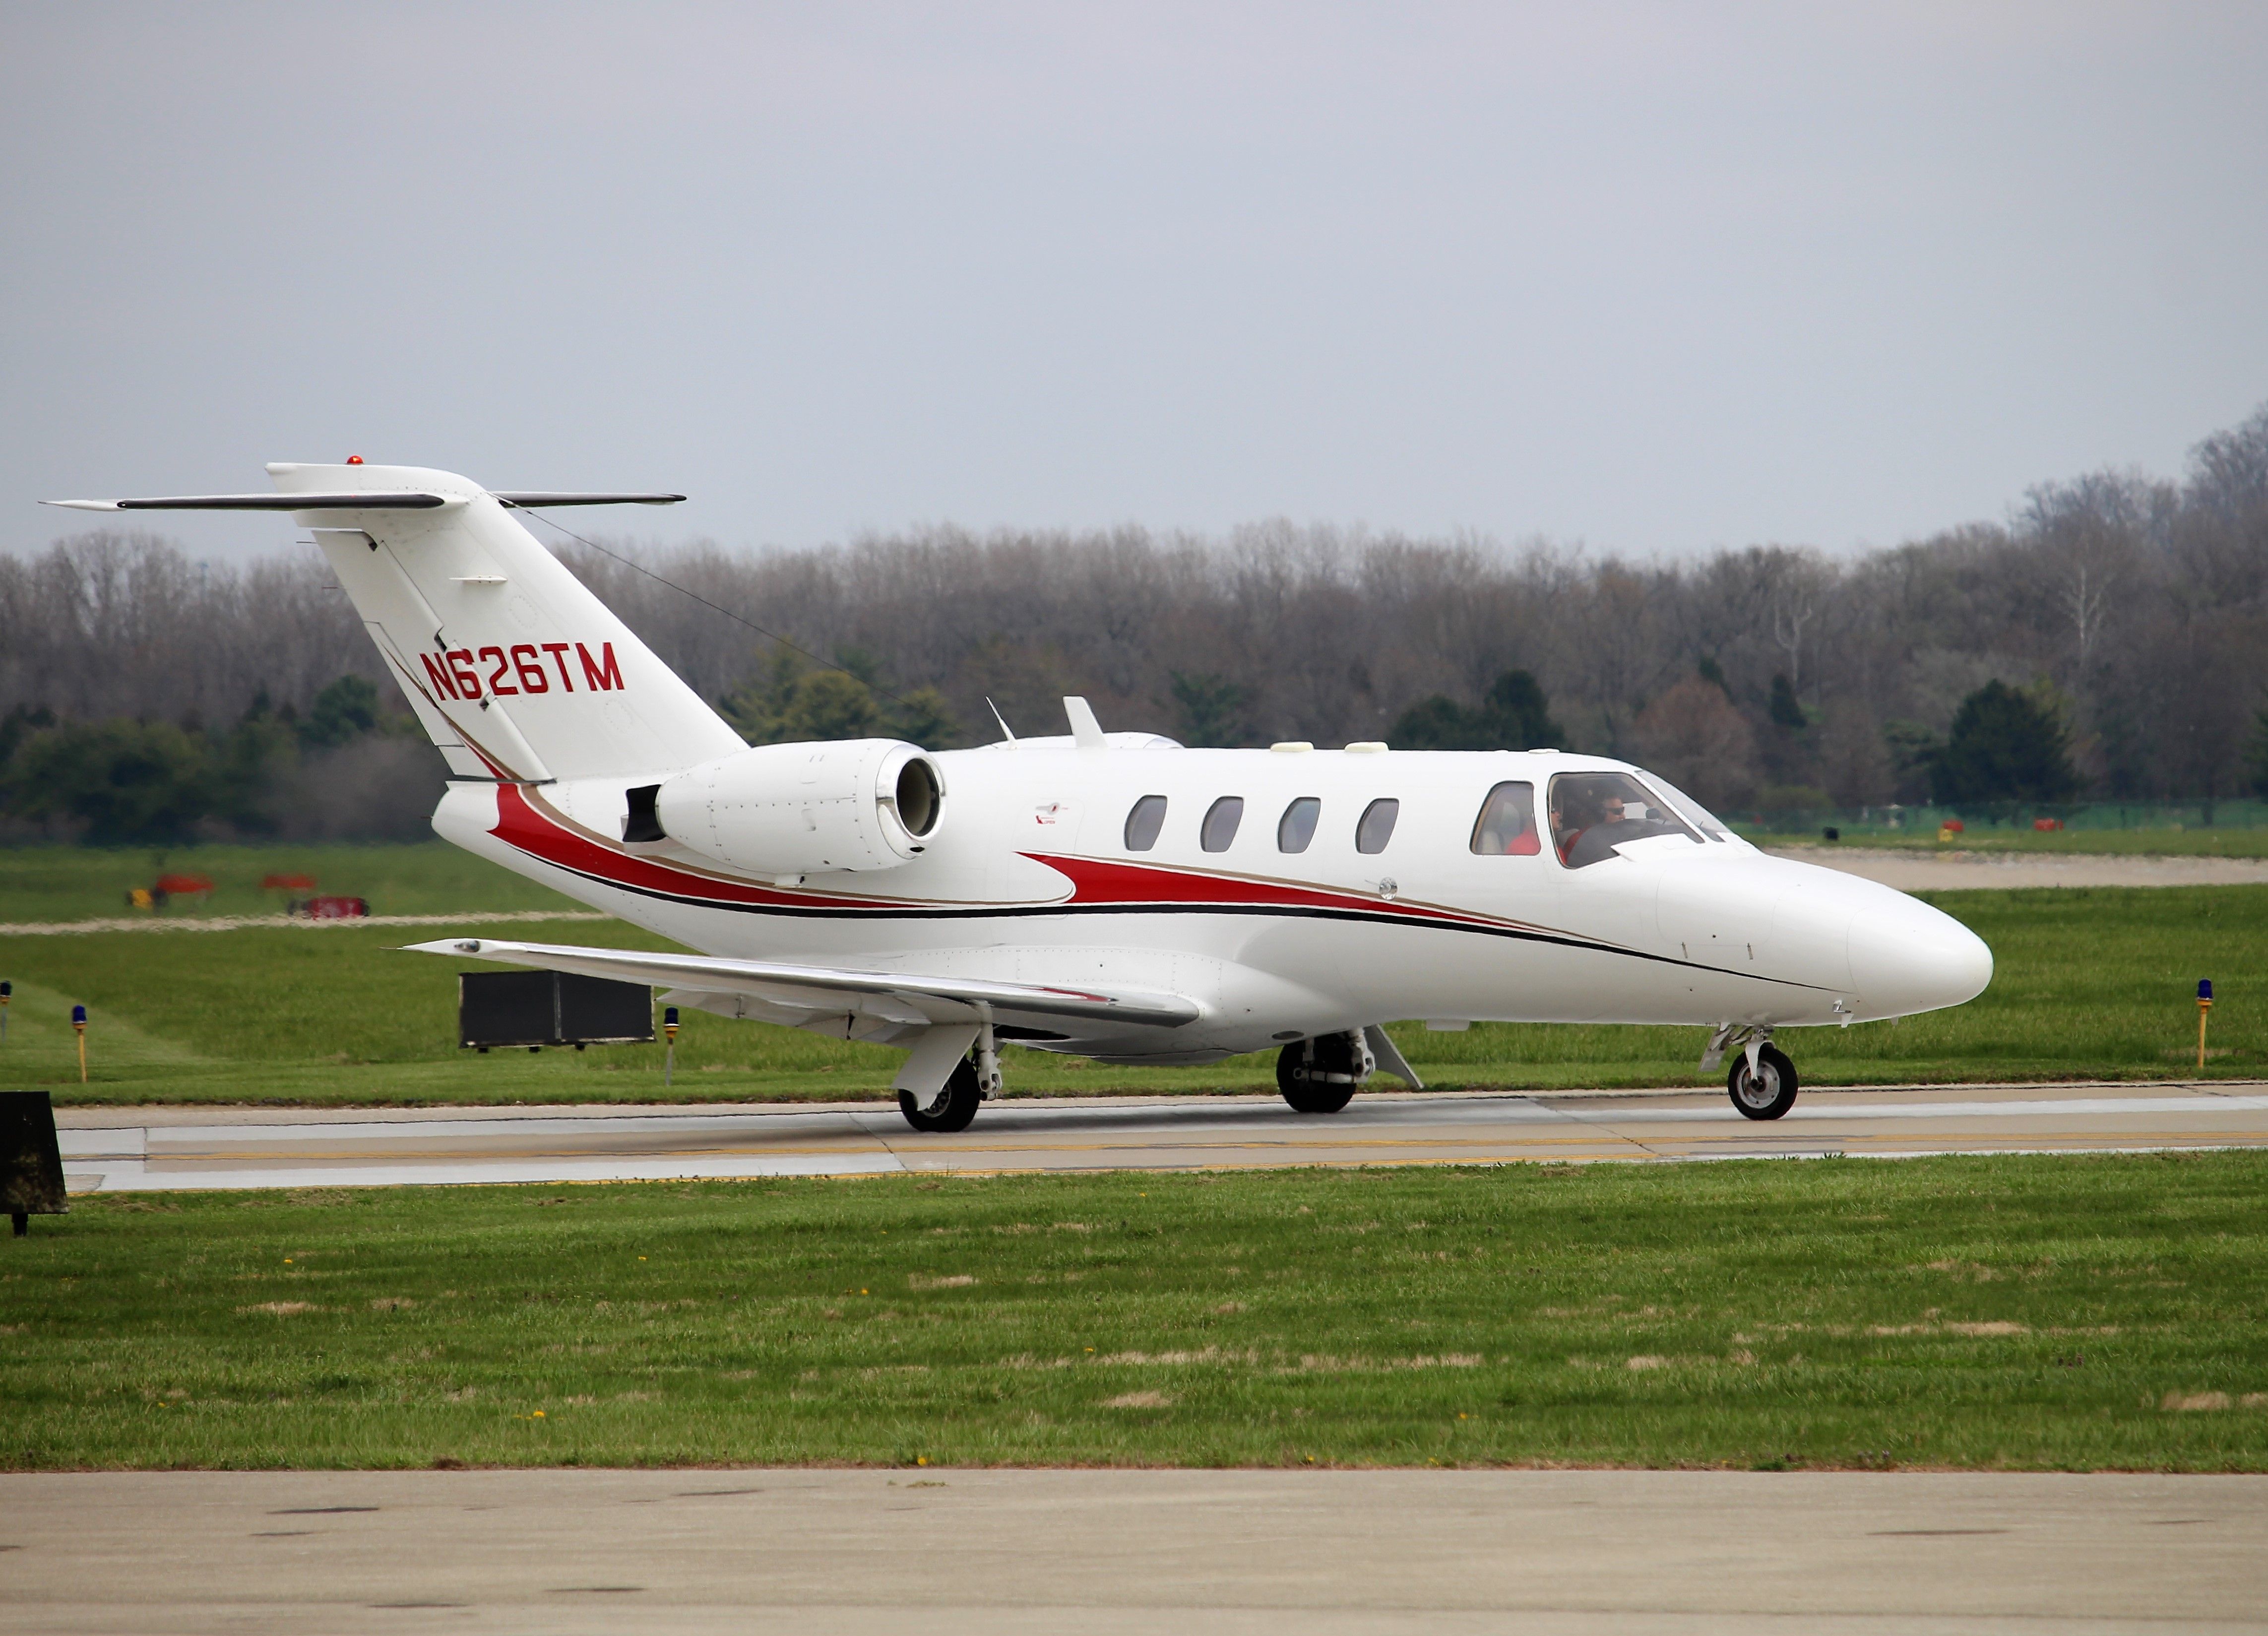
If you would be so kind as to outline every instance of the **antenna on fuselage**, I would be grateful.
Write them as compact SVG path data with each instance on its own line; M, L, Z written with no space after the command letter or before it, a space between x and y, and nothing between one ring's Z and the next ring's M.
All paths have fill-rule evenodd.
M988 695L985 701L1010 748L1016 748L1015 735L1009 727L998 708Z

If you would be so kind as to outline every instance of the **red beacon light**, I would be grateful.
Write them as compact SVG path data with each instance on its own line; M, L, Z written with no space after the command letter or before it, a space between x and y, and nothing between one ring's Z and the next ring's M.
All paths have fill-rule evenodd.
M354 454L348 457L345 463L350 466L359 466L364 463L364 458L358 454Z

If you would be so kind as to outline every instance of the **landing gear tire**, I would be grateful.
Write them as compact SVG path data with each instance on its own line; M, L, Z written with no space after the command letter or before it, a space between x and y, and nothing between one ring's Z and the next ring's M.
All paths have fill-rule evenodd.
M1759 1051L1756 1069L1752 1075L1745 1052L1735 1057L1727 1081L1728 1093L1735 1108L1746 1117L1756 1120L1776 1120L1786 1113L1796 1099L1799 1088L1798 1074L1790 1058L1777 1048L1767 1044Z
M929 1133L956 1133L966 1130L973 1121L982 1100L978 1074L974 1059L963 1058L950 1076L941 1095L924 1110L911 1093L902 1090L897 1094L901 1113L915 1131Z
M1289 1043L1278 1055L1277 1078L1280 1094L1293 1110L1303 1114L1332 1115L1345 1109L1358 1088L1363 1066L1344 1035Z

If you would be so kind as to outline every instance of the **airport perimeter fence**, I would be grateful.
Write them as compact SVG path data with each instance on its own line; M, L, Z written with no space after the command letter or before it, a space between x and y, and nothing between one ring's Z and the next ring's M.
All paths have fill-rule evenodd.
M1831 829L1842 841L1937 836L1951 827L1954 836L1980 837L2039 831L2220 830L2268 828L2268 801L2255 799L2040 805L2015 804L1997 807L1889 805L1851 808L1815 807L1727 811L1721 815L1742 835L1823 836Z

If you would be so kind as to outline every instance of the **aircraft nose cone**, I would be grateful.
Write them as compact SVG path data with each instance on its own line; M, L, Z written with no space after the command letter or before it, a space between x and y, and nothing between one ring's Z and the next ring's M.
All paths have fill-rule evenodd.
M1884 888L1881 897L1860 906L1851 924L1849 954L1862 1015L1872 1016L1905 1014L1961 1005L1982 993L1992 977L1994 964L1991 949L1981 939L1952 917L1905 895Z

